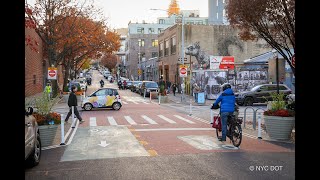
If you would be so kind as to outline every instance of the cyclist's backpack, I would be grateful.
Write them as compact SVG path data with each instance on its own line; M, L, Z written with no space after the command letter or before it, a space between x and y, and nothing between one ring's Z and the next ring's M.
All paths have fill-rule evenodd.
M218 129L216 130L221 130L222 129L221 125L222 127L221 122L221 117L219 116L214 116L212 127Z

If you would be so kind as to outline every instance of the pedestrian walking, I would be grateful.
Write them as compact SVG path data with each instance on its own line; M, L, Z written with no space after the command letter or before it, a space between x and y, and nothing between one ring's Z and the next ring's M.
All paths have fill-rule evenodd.
M193 91L195 95L195 102L197 102L198 96L199 91L200 93L200 88L197 84L196 82L193 86L193 88L194 86Z
M50 83L49 81L45 87L45 94L46 92L48 96L48 100L52 99L51 98L52 88Z
M175 96L177 86L176 83L173 83L172 85L173 95Z
M75 93L77 90L78 89L74 86L71 87L71 92L69 96L68 101L69 111L65 119L65 123L68 123L68 120L72 113L72 107L74 107L74 113L76 116L78 120L79 118L80 123L83 123L84 121L80 115L77 109L77 98L75 94Z

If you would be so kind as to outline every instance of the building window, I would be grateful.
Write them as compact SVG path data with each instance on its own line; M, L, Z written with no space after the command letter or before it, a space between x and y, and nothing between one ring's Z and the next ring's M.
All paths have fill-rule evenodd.
M33 84L36 84L36 75L33 75Z
M160 42L159 45L159 57L163 57L163 51L164 47L163 44L164 46L163 42Z
M203 21L199 21L201 20L197 21L196 20L195 24L202 25L203 23Z
M138 27L137 29L137 33L145 34L144 33L144 28L142 27Z
M223 11L223 17L226 17L225 10L224 8Z
M170 45L171 49L171 54L175 54L176 52L176 38L174 35L171 39L170 44L171 42L171 47Z
M141 52L140 54L141 58L141 61L145 61L145 52Z
M218 20L218 11L216 14Z
M152 52L152 58L157 57L158 57L158 52Z
M149 33L154 33L154 28L149 28Z
M167 39L166 41L165 39L164 48L164 55L167 56L169 55L169 39Z
M138 43L140 47L144 47L145 43L144 39L138 39Z
M218 8L218 0L216 0L216 5Z
M163 32L163 28L158 28L158 34L159 34Z
M225 0L223 0L223 3L225 3Z
M157 47L158 45L158 40L156 39L152 39L152 45L153 47Z
M159 24L165 24L165 20L163 19L159 19Z

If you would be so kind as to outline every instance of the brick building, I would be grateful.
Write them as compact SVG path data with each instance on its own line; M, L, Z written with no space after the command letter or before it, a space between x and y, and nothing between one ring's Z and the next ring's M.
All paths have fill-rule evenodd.
M25 35L26 37L30 36L31 37L39 43L37 47L38 52L32 51L30 47L27 45L25 45L25 97L36 95L44 90L45 80L45 75L46 73L45 68L47 63L46 62L43 58L42 42L40 38L37 34L34 29L25 28Z

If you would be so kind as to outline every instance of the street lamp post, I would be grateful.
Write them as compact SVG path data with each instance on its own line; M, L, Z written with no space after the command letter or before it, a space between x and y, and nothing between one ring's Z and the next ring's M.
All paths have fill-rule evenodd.
M279 71L278 67L279 69L278 56L278 52L275 50L271 51L274 53L274 57L276 60L276 76L277 90L277 94L279 94Z

